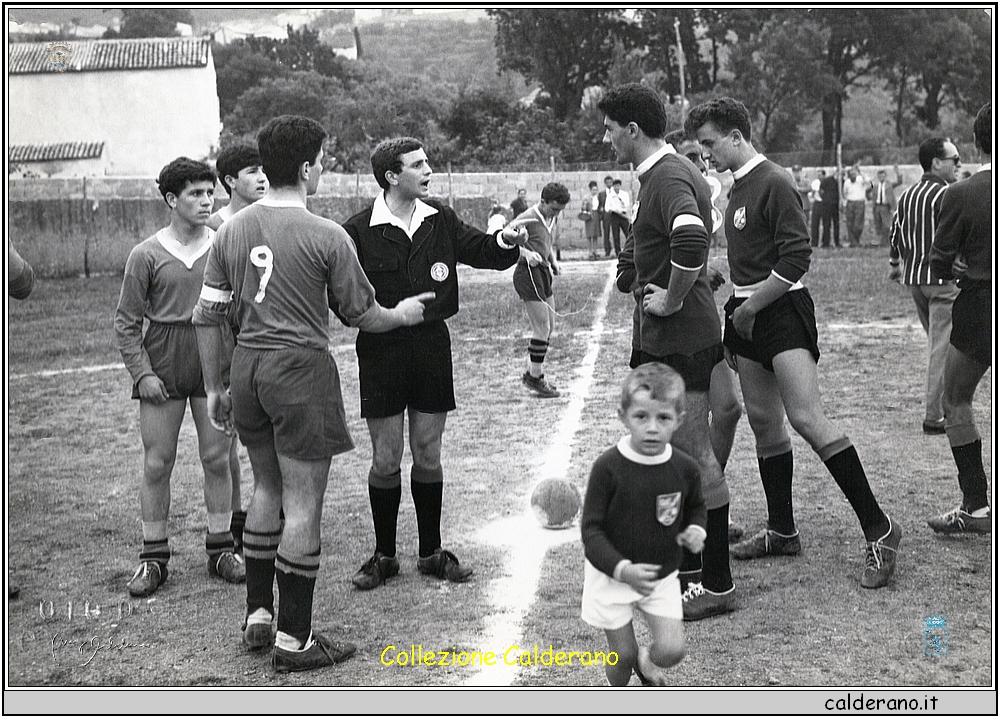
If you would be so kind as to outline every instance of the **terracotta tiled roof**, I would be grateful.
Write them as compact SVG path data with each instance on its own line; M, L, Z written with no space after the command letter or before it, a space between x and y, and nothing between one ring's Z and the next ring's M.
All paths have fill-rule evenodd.
M190 38L178 37L174 38L150 38L115 40L71 40L67 43L73 48L65 72L166 69L207 66L211 39L207 37ZM47 49L48 43L9 43L9 74L57 73Z
M19 162L92 159L101 157L104 146L104 142L72 142L43 145L12 145L9 149L9 162Z

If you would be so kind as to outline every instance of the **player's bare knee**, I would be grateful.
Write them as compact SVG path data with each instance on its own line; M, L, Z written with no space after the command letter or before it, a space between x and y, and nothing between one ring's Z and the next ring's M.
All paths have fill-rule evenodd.
M650 649L650 658L654 664L662 668L668 668L678 664L682 661L686 654L686 650L683 639L653 644Z
M170 452L166 451L153 449L145 451L144 460L144 470L147 480L165 480L169 478L175 463L176 457L176 450Z

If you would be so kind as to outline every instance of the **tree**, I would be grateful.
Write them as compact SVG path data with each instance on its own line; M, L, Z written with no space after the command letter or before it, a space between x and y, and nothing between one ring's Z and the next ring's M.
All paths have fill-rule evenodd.
M562 121L579 109L585 87L604 84L616 41L621 41L627 48L634 47L635 27L625 18L623 10L575 9L571 11L555 9L491 9L486 12L496 23L496 44L499 70L515 70L528 78L539 82L550 96L555 117Z
M300 115L322 122L326 116L328 110L325 99L343 91L343 87L336 79L324 77L314 72L294 72L282 77L267 78L242 93L232 113L225 117L224 124L226 129L236 135L245 135L254 133L274 117L286 114Z
M799 128L810 111L818 106L827 92L837 86L824 67L823 46L823 31L814 20L775 17L769 20L734 47L730 57L730 68L736 79L720 84L729 93L742 101L759 120L754 122L754 141L760 148L774 152L795 150L799 135Z
M645 46L648 69L661 71L663 79L662 89L673 97L681 94L677 57L677 35L679 31L684 54L685 93L705 91L711 87L709 66L702 57L696 33L698 22L695 10L690 8L670 9L639 9L637 13Z
M120 31L116 33L109 29L103 37L135 38L156 37L168 37L177 36L176 25L182 23L190 25L194 25L194 18L192 13L189 9L175 8L152 9L144 8L127 8L122 10Z
M217 93L219 98L221 115L224 117L233 112L241 95L249 89L258 85L265 79L271 79L287 75L287 70L271 59L249 47L246 42L241 40L225 45L213 43L213 57L215 62L217 79Z

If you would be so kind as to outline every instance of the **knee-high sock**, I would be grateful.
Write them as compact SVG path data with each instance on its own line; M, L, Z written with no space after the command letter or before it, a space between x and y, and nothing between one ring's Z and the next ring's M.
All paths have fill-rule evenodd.
M734 586L730 568L729 546L728 539L729 513L729 503L707 512L707 534L702 555L702 583L705 589L718 593L727 591Z
M681 548L682 554L681 561L678 572L678 577L681 584L681 592L685 591L688 585L692 583L700 583L702 576L702 555L691 552L685 548Z
M411 489L418 525L419 544L418 553L421 558L429 557L441 545L440 527L443 489L443 470L441 466L428 470L413 465L411 472Z
M246 572L247 604L247 616L252 614L261 607L274 616L274 598L275 562L282 531L279 527L271 531L261 530L253 530L246 526L244 530L244 553Z
M396 546L398 511L401 498L401 472L398 470L389 476L379 476L372 471L369 475L369 495L376 538L376 551L386 556L396 556Z
M759 469L766 497L768 514L768 528L784 535L792 535L795 531L792 497L793 457L792 451L788 450L782 454L758 459Z
M311 624L313 597L320 559L320 549L308 555L284 555L279 551L275 563L280 609L277 619L277 630L294 637L304 645L311 633Z
M989 506L987 487L987 479L982 460L982 440L959 446L953 446L952 450L958 470L958 480L963 496L962 508L968 513Z
M881 509L871 490L865 471L856 451L848 438L845 437L820 449L817 453L828 469L855 511L867 540L872 542L884 535L889 529L889 521Z

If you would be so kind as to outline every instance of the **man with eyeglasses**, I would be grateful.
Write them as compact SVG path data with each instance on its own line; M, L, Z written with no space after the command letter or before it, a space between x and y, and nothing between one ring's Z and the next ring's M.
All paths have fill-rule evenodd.
M952 308L959 291L954 281L933 277L930 264L930 252L940 214L943 195L949 184L955 182L960 159L956 146L945 138L936 136L927 139L919 146L918 157L924 173L919 181L902 194L897 205L890 237L890 279L909 287L917 310L918 317L928 337L929 346L925 396L925 413L922 432L929 435L946 433L942 401L944 369L952 326Z

